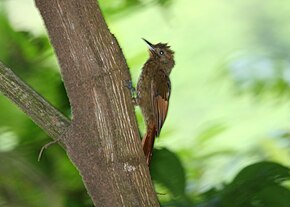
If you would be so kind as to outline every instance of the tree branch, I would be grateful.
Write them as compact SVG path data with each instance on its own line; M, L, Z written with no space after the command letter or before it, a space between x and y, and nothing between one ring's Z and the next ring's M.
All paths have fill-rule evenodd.
M70 121L50 104L42 97L21 80L8 68L4 64L0 62L0 91L20 108L41 128L50 136L54 139L58 139L65 131L70 124Z

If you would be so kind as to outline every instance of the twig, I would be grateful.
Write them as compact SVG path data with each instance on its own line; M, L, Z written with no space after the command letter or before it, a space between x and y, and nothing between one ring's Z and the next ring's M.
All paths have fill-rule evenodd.
M49 142L43 146L42 147L39 153L38 158L38 162L39 162L45 149L46 149L52 145L58 142L59 142L58 138L57 140L54 140Z

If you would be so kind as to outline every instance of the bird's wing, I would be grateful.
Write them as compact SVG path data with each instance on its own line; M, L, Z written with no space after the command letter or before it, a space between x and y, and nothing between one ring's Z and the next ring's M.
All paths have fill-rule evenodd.
M151 83L151 93L152 97L151 99L156 127L157 133L156 135L159 136L160 132L161 129L163 125L167 115L171 90L171 85L169 77L163 73L159 73L161 74L155 74L159 77L154 78Z

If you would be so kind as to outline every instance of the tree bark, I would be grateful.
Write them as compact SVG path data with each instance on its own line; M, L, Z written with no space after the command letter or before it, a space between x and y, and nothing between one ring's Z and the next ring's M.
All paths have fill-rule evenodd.
M0 91L20 108L41 128L50 136L54 139L60 139L60 136L62 136L68 128L71 122L63 115L51 105L42 97L17 77L10 69L6 67L0 61Z
M64 144L68 155L79 171L89 194L96 206L147 206L159 206L142 150L136 121L129 91L124 86L124 80L129 80L130 76L127 65L121 50L114 36L110 33L99 8L95 0L56 0L50 1L36 0L36 4L43 18L61 67L61 72L70 102L72 111L72 117L71 125L65 135L60 138Z

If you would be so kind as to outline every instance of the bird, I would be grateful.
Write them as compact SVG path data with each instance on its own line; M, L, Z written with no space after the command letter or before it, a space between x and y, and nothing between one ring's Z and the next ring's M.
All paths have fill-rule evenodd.
M146 132L142 140L142 145L143 149L146 159L147 165L150 166L150 162L152 157L153 149L155 138L159 136L163 125L167 116L171 91L171 82L169 76L175 64L174 57L174 51L170 49L167 43L161 43L153 44L146 40L147 39L141 38L147 43L149 50L149 58L142 67L142 71L137 83L137 90L135 103L140 107L145 121L146 127Z

